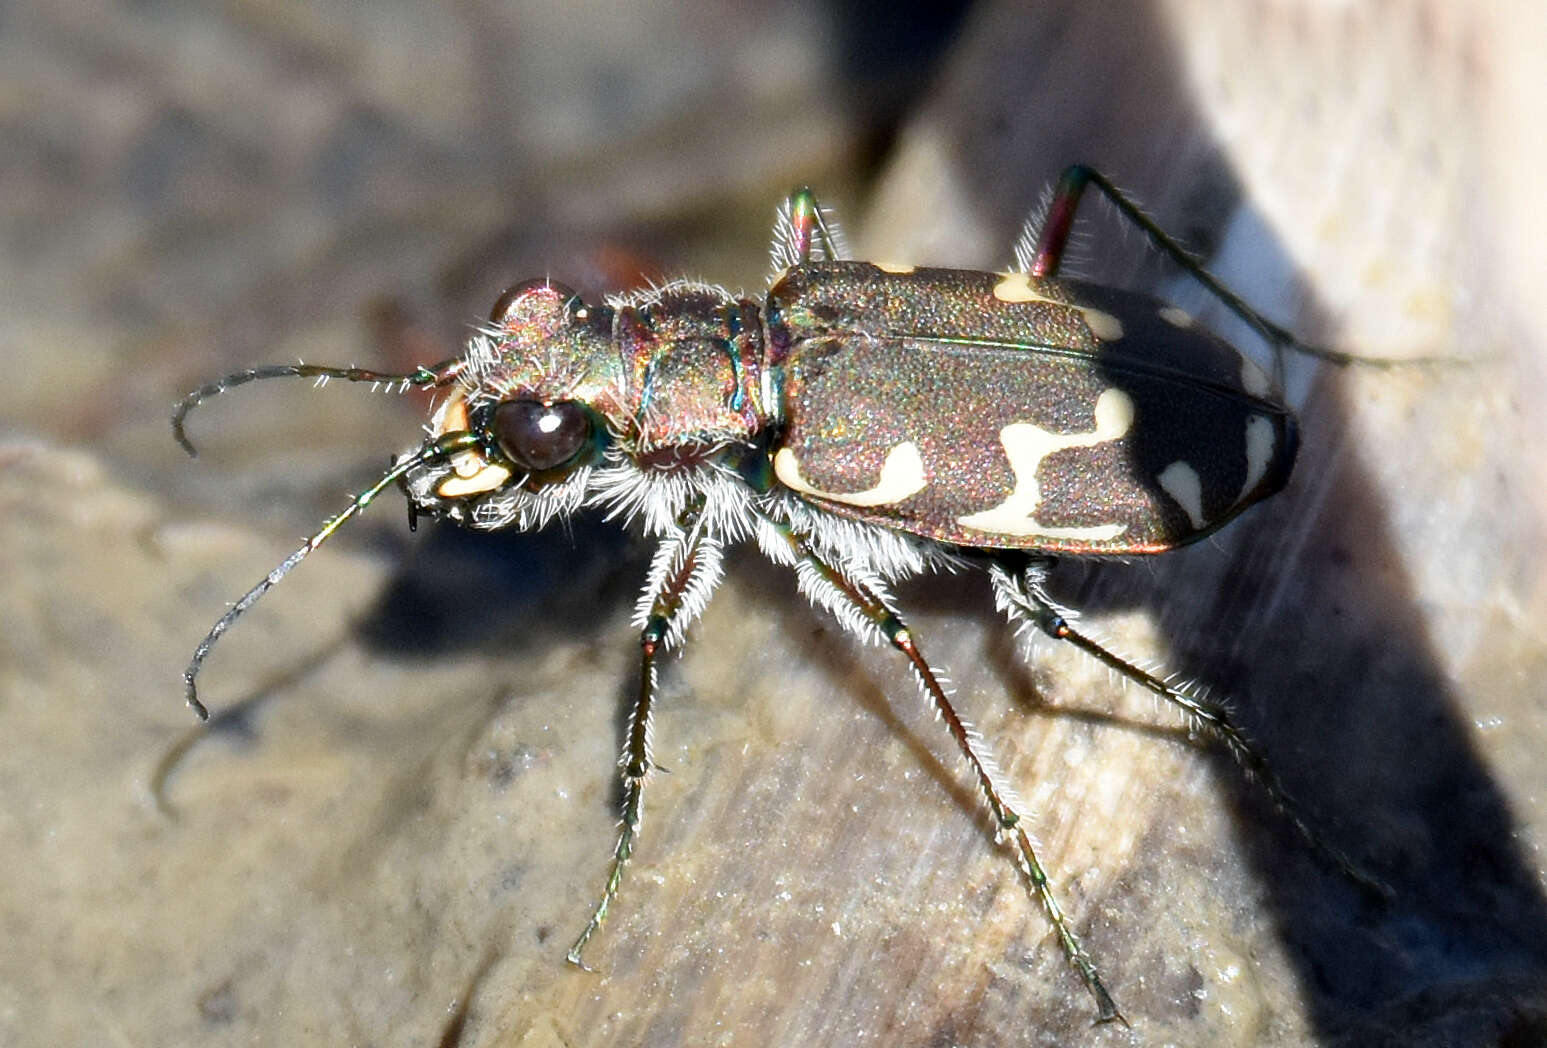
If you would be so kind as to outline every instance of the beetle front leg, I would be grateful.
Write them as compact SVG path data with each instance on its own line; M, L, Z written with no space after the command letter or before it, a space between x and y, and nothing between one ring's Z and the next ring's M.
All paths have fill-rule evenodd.
M808 538L783 525L773 525L789 547L802 591L814 602L830 610L847 630L867 638L882 638L907 658L925 695L947 727L968 762L994 820L996 843L1010 842L1029 890L1042 906L1070 965L1077 971L1098 1006L1098 1023L1118 1021L1128 1025L1103 983L1093 960L1079 941L1056 898L1027 831L1021 801L1006 781L981 735L959 716L938 676L922 654L913 635L891 605L881 579L833 565L817 553Z
M1053 601L1045 591L1048 562L1032 559L1017 573L996 559L988 568L998 606L1014 621L1028 622L1055 639L1068 642L1117 673L1178 707L1194 727L1219 739L1248 778L1254 780L1309 848L1349 880L1381 899L1389 899L1393 893L1388 886L1314 831L1298 802L1283 787L1263 754L1250 742L1225 705L1178 684L1171 683L1122 658L1074 627L1072 612Z
M700 498L677 518L677 531L662 541L653 558L650 573L636 612L636 625L640 626L641 668L640 684L619 762L623 783L620 828L606 885L588 923L567 953L567 961L589 970L582 959L582 951L600 927L620 887L625 869L632 855L641 820L643 787L651 767L651 718L658 684L657 657L682 643L687 626L700 614L721 575L721 548L719 540L704 533L701 519L704 501Z

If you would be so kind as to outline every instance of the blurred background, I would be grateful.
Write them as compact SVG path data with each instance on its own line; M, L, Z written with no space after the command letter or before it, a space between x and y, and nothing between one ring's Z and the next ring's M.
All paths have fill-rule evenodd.
M104 2L0 4L0 717L0 1044L244 1044L1535 1044L1547 1039L1544 716L1543 283L1547 213L1538 200L1547 18L1527 3L1156 0L1142 3L762 4ZM1060 897L1134 1028L1091 1028L1094 1009L990 835L960 761L893 657L854 646L748 549L666 676L645 825L630 878L582 973L562 961L601 887L613 841L621 720L638 672L629 614L649 549L589 516L529 537L408 529L386 496L230 632L200 680L215 720L200 730L182 706L180 672L222 610L416 439L424 401L340 384L266 383L209 403L190 419L196 461L170 440L170 406L196 384L255 363L310 361L399 369L449 356L507 283L548 275L593 296L680 274L760 291L775 205L800 183L837 208L858 256L998 269L1057 171L1077 159L1101 166L1246 298L1308 339L1376 358L1445 358L1398 370L1282 365L1306 440L1290 490L1199 547L1136 563L1061 566L1057 593L1116 644L1225 694L1321 831L1391 881L1397 899L1380 908L1322 867L1228 761L1074 653L1011 638L974 574L904 586L898 599L1027 800ZM1069 263L1078 274L1163 295L1259 354L1245 333L1096 205Z

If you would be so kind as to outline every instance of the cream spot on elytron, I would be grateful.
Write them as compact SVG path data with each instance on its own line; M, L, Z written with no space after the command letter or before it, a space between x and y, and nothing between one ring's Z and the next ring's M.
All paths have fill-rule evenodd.
M1267 374L1251 360L1243 356L1241 360L1240 376L1243 388L1248 394L1261 398L1267 398L1272 392L1272 383Z
M1262 415L1252 415L1246 423L1245 444L1247 467L1246 478L1237 501L1243 500L1250 495L1263 478L1272 459L1275 445L1274 427L1269 419Z
M1158 314L1162 320L1180 329L1190 328L1194 322L1193 317L1185 311L1174 306L1167 305L1160 308Z
M1109 313L1092 308L1081 307L1081 311L1087 324L1097 339L1103 341L1117 341L1123 338L1123 326L1117 317Z
M469 463L458 463L454 474L442 482L436 490L437 496L445 498L457 498L499 489L511 478L511 471L502 466L486 462L480 469L475 465L482 459L468 454L467 458L475 467L471 473L464 473L464 466Z
M1156 476L1162 489L1178 503L1187 515L1194 528L1202 528L1205 522L1202 507L1201 480L1196 470L1189 463L1179 460L1170 464Z
M875 268L888 273L902 275L909 274L915 272L916 266L911 264L880 262L872 262Z
M1110 387L1102 393L1095 405L1095 430L1086 433L1058 434L1029 423L1012 423L1001 430L1000 438L1016 481L1014 489L1002 503L991 509L957 518L957 523L969 529L1011 536L1030 536L1074 540L1110 540L1121 534L1127 527L1121 523L1083 527L1053 527L1040 524L1035 518L1041 496L1036 475L1042 461L1052 453L1066 448L1087 447L1121 438L1131 429L1134 418L1134 403L1127 393Z
M1120 319L1102 310L1065 302L1043 295L1031 287L1029 274L1022 273L1001 274L1001 280L994 287L992 292L995 298L1006 303L1031 302L1042 302L1077 310L1082 314L1094 337L1101 341L1116 341L1122 339L1124 332Z
M927 484L923 462L917 445L909 440L892 447L881 469L877 485L865 490L849 493L828 492L813 487L802 477L796 456L790 448L780 448L774 457L773 466L777 478L791 489L828 500L860 507L871 507L895 504L922 490Z

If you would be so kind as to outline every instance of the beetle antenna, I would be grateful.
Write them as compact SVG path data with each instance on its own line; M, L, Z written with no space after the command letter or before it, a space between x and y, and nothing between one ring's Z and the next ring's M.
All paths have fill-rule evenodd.
M261 597L281 581L300 561L326 541L349 519L364 509L381 492L417 467L446 458L478 445L479 435L469 430L457 430L425 443L418 451L394 463L376 483L354 497L345 509L327 521L322 528L248 591L217 621L197 647L184 673L186 702L202 720L209 720L208 710L197 697L195 680L205 659L224 632ZM210 388L219 387L221 383L213 383Z
M186 433L185 420L190 411L204 401L250 382L282 377L307 377L325 381L333 377L351 382L400 383L403 391L409 388L436 388L450 383L460 375L465 358L454 358L431 367L420 366L407 373L388 373L359 368L304 364L260 366L233 373L195 389L177 403L171 418L174 437L189 455L196 457L197 452Z

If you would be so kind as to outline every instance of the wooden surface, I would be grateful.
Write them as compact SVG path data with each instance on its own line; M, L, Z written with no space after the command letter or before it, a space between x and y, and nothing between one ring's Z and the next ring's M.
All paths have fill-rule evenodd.
M1 1043L554 1045L1530 1044L1547 1030L1542 574L1543 215L1536 203L1541 15L1500 6L1464 17L1446 5L1239 5L1180 0L1091 16L1082 5L983 5L939 45L810 12L673 9L636 24L588 11L470 7L307 13L16 15L0 38L11 105L0 322L13 379L0 390L1 686ZM505 280L544 273L593 288L641 266L757 287L772 204L797 180L823 187L863 255L929 263L1000 266L1041 188L1073 158L1102 165L1254 302L1307 336L1372 356L1454 356L1457 367L1340 371L1288 362L1305 443L1291 488L1204 545L1144 562L1060 569L1057 588L1107 639L1224 693L1329 838L1386 875L1398 897L1383 911L1321 868L1231 764L1073 652L1012 641L976 574L924 580L899 592L918 634L1036 813L1034 829L1062 900L1134 1027L1091 1028L1092 1008L988 831L961 763L893 655L858 648L796 596L792 580L744 550L666 681L638 860L583 974L561 963L604 878L615 818L614 761L638 657L628 618L645 551L602 522L483 540L436 528L409 539L388 499L297 572L218 649L203 683L217 722L199 733L180 707L180 668L208 622L415 436L416 404L339 388L244 390L195 417L203 458L187 463L166 434L165 410L187 387L239 365L303 358L367 364L445 343ZM1166 295L1230 330L1097 210L1082 270Z

